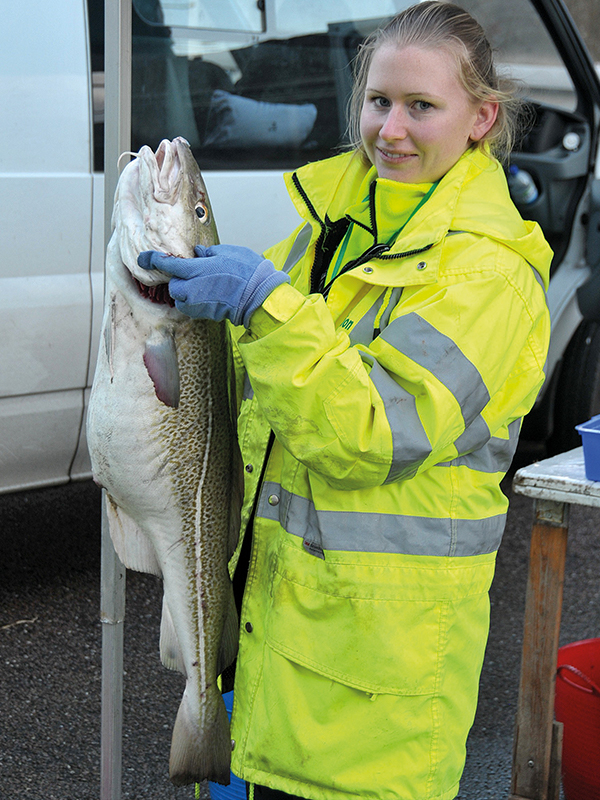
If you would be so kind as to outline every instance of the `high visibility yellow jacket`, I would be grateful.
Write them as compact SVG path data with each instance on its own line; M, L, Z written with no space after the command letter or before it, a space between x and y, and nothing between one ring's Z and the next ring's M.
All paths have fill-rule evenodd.
M291 196L305 224L266 254L291 276L291 284L278 287L252 317L250 330L239 339L237 355L246 372L238 429L247 479L243 527L254 509L252 552L244 596L232 726L232 771L246 780L317 800L357 797L381 800L445 800L455 797L465 758L465 741L475 713L478 682L489 625L488 593L508 502L498 487L515 450L521 418L531 407L543 381L550 326L545 297L551 254L537 224L523 221L510 200L503 171L495 160L481 151L468 151L423 201L430 189L381 179L351 152L301 169L286 178ZM320 267L326 268L322 294L316 291ZM271 429L276 437L265 462Z

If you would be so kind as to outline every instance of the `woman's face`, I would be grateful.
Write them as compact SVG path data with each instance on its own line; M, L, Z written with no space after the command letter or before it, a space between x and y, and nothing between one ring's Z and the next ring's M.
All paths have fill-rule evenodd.
M493 125L497 114L497 102L474 102L459 81L456 62L446 49L430 50L411 45L400 47L393 44L383 44L375 52L368 75L360 124L361 136L367 156L376 168L379 177L409 183L431 183L440 179L458 160L472 142L479 141Z

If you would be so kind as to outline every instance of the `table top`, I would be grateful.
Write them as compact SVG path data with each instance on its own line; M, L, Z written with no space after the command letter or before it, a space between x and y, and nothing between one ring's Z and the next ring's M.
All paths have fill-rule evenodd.
M600 481L590 481L585 478L583 447L575 449L535 463L520 469L516 472L513 481L513 490L517 493L538 499L543 499L566 503L600 507Z

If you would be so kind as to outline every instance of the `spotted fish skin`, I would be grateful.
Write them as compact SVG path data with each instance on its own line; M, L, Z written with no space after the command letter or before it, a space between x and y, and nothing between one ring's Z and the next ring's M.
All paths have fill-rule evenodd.
M231 746L227 713L216 683L217 675L236 658L238 624L227 564L237 542L242 489L242 473L233 412L231 350L226 324L189 319L166 301L168 276L157 271L147 272L137 266L137 253L150 248L190 258L195 244L211 245L219 241L202 177L185 139L162 142L155 153L145 146L123 172L117 186L113 216L113 233L107 250L105 309L100 351L88 411L87 434L94 478L104 488L110 533L117 552L126 567L162 576L164 591L160 646L162 663L185 674L187 683L173 730L170 763L170 778L177 786L207 780L228 784Z

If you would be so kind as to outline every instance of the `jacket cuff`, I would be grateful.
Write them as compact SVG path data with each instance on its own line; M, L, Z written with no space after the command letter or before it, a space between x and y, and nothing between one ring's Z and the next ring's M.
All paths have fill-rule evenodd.
M283 283L276 287L267 297L262 305L252 315L249 322L249 333L256 338L260 338L269 334L291 319L301 308L306 298L288 283Z

